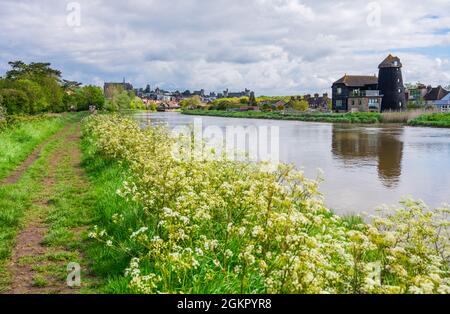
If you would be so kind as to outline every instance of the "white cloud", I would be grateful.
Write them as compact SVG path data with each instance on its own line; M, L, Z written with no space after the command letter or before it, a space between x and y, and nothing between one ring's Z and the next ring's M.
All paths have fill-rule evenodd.
M286 94L327 91L333 81L345 73L370 74L377 73L377 66L389 51L403 58L405 81L421 81L425 83L448 85L450 78L450 15L450 2L445 0L377 1L380 9L380 26L367 24L368 15L372 12L359 0L328 1L272 0L221 0L209 1L195 0L147 1L141 0L121 1L81 0L81 27L72 28L66 24L68 2L55 0L32 1L0 0L0 70L4 71L7 61L20 58L26 61L50 61L63 70L66 77L98 84L104 80L121 80L124 76L135 85L158 84L163 87L216 90L252 88L259 94Z

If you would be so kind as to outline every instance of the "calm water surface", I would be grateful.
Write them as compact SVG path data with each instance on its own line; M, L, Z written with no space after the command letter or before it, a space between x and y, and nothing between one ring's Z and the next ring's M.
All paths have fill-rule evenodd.
M295 164L299 169L303 169L308 177L315 178L319 169L323 169L325 181L321 186L321 192L324 194L327 206L342 214L346 213L373 212L376 207L383 204L394 205L404 196L410 195L417 199L421 199L431 206L438 206L444 203L450 203L450 129L417 128L396 126L373 127L287 121L224 118L216 117L198 117L183 115L176 113L145 113L134 116L144 124L165 122L171 127L193 124L194 118L201 118L204 127L211 125L222 127L256 125L280 126L280 158L282 162Z

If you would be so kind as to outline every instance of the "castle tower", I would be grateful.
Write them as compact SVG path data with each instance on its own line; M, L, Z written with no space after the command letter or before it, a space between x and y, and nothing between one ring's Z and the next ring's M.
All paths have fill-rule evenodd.
M399 58L390 54L379 66L379 77L378 88L383 96L381 108L381 111L401 111L406 109L406 103L405 88L403 82L402 73L401 69L402 65Z

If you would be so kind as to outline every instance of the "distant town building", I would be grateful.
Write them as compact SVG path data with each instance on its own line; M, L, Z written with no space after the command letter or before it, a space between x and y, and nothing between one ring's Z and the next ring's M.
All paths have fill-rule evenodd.
M436 101L435 104L436 108L442 112L450 112L450 92L440 100Z
M251 91L247 89L241 92L229 92L229 91L227 88L222 94L218 94L220 95L216 98L237 98L246 97L250 97Z
M118 90L131 91L133 90L133 86L129 83L126 83L125 78L124 79L122 83L109 82L105 82L104 85L104 93L105 97L109 99L113 97L114 92Z
M332 87L332 105L333 111L340 112L358 111L363 112L375 111L379 112L381 108L382 95L380 93L378 89L378 78L375 76L363 76L347 75L346 75L334 83Z
M330 100L328 96L328 93L324 93L321 97L320 95L316 93L312 98L309 94L304 97L308 102L309 106L309 109L323 111L328 111L328 104Z
M406 92L408 96L407 98L409 102L411 102L418 106L423 105L424 105L424 98L426 94L430 91L431 87L432 86L428 86L428 88L425 84L419 83L417 84L409 87Z
M439 87L431 88L431 86L428 90L428 92L424 97L425 104L428 106L437 106L439 102L441 105L440 101L442 101L450 92L446 90L441 86L437 86Z

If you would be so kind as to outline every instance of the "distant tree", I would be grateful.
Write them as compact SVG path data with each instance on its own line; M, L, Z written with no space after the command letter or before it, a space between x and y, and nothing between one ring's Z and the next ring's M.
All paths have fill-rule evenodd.
M141 98L137 97L135 97L131 102L130 107L131 109L136 110L145 110L146 108Z
M256 99L255 96L254 92L251 92L248 103L249 103L249 106L257 106L258 104Z
M1 89L0 94L2 98L2 102L5 109L8 114L25 114L29 113L29 100L25 92L19 90L13 89Z
M6 110L3 106L3 97L4 96L0 95L0 131L5 128L7 124L6 115Z
M77 89L81 87L82 83L80 83L75 81L63 80L62 87L65 92L69 94L75 93Z
M188 108L193 107L191 108L196 108L202 105L202 101L200 96L196 95L190 98L184 99L180 102L180 106L183 108Z
M32 114L48 110L48 102L46 96L44 92L39 84L33 81L27 79L15 80L5 80L0 80L0 89L7 89L21 91L25 93L28 100L26 107L25 104L21 110L21 113L28 114ZM5 99L8 97L16 97L16 94L7 93L4 97L6 102L11 103Z
M309 102L304 99L302 99L300 100L297 99L293 101L292 104L293 109L297 111L301 111L303 112L307 111L309 107Z
M78 108L78 110L88 110L90 106L94 106L98 109L103 109L105 102L105 100L102 89L96 86L88 85L90 86L85 86L81 88L82 94L82 99L83 103L81 104L81 108Z
M6 72L6 79L12 80L27 79L33 79L37 78L46 77L57 79L59 81L61 77L61 72L50 67L51 63L33 63L27 64L21 61L13 61L8 63L12 69Z
M111 112L116 112L120 109L119 108L116 101L115 103L112 99L107 99L105 102L104 109Z
M249 105L250 103L250 98L245 96L240 98L239 99L239 103L242 105Z
M147 110L152 111L156 111L157 109L157 104L154 102L152 101L148 103L148 105Z
M122 92L117 95L118 96L113 97L113 101L115 101L119 110L130 109L131 99L129 95L126 91L122 91Z
M276 109L279 111L281 111L285 110L285 106L283 105L278 105Z
M329 99L327 101L327 108L330 112L332 109L332 101L333 100Z

